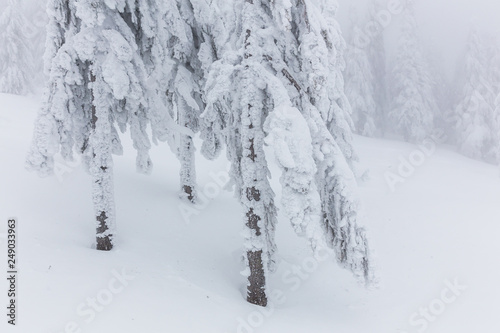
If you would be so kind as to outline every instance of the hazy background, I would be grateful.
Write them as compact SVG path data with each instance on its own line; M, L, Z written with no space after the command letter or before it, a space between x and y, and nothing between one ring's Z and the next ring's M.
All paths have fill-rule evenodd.
M442 57L448 79L452 79L456 69L457 61L462 56L470 29L474 23L479 29L500 35L500 0L416 0L417 19L420 26L421 36L425 46L437 56ZM357 7L361 10L367 8L371 0L339 0L340 6L338 18L343 29L348 31L351 6ZM398 22L397 16L393 23L387 27L386 34L389 57L394 49ZM381 4L389 2L381 0Z

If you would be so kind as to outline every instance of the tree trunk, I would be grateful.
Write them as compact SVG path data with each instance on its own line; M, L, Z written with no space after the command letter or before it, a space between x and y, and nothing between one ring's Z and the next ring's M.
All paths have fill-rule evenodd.
M195 191L195 168L194 161L195 157L194 155L195 149L194 149L192 137L180 133L180 145L179 149L181 166L180 173L180 181L182 188L183 196L187 198L189 201L194 203L196 198Z
M264 166L263 162L264 156L257 156L255 145L255 137L260 128L253 125L252 120L253 106L247 103L247 109L243 114L250 120L250 124L247 130L242 132L247 134L242 140L248 140L249 144L247 149L243 149L243 154L242 158L245 165L242 169L242 175L243 179L252 181L247 182L246 191L243 204L249 209L246 214L247 220L246 226L250 229L250 233L257 239L252 245L265 242L265 236L263 235L266 231L261 229L258 222L262 222L262 218L258 212L262 212L261 192L255 187L259 184L259 176L258 168ZM250 248L246 254L250 273L248 277L247 296L247 302L261 306L267 306L267 298L265 290L266 286L266 272L263 261L263 250Z
M267 298L265 290L266 284L266 279L263 261L262 258L263 253L262 249L257 251L247 251L247 257L250 273L248 277L247 296L247 302L261 306L267 306ZM259 215L255 215L251 207L247 213L248 222L247 226L259 236L261 235L260 229L257 223L260 219Z
M258 21L258 7L261 3L256 3L252 0L245 0L243 26L245 30L244 57L244 68L241 86L242 93L240 102L242 112L241 117L241 142L242 146L241 167L242 188L245 192L241 196L243 206L247 209L246 218L246 224L248 235L246 241L246 258L249 271L247 289L247 301L255 305L266 306L268 301L266 294L266 276L270 263L270 238L268 227L271 203L266 203L261 192L266 190L267 176L267 165L263 149L264 135L262 127L262 119L264 112L263 93L256 85L254 71L250 69L250 64L259 60L253 60L260 46L253 33L253 29L259 29L255 26Z
M115 220L115 213L113 187L113 180L111 146L111 125L109 117L109 108L105 103L101 85L100 84L93 72L91 72L92 119L91 117L92 133L89 140L91 147L91 157L89 170L92 177L93 187L93 198L94 210L96 218L96 250L108 251L113 248L113 236Z
M194 169L194 156L193 141L190 136L181 135L181 148L179 148L183 150L183 157L184 157L181 161L180 179L182 186L182 190L184 195L190 202L195 203L195 189L194 178L193 174L195 170Z
M195 190L196 182L195 157L195 150L192 137L184 134L180 134L179 151L179 159L181 164L180 175L180 182L183 194L188 200L194 203L196 198ZM188 107L182 98L179 98L178 103L178 119L179 125L189 128L190 126L186 112L188 112Z

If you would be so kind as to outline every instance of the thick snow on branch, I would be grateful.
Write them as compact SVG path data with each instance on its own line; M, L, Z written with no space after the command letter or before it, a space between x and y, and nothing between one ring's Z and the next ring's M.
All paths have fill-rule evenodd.
M301 236L307 236L314 250L318 249L318 245L324 244L323 232L320 224L321 204L315 181L317 169L312 154L313 150L312 141L307 123L298 109L286 104L281 104L274 109L265 122L264 129L268 135L265 140L266 144L272 147L278 163L282 170L281 183L283 188L282 201L282 206L296 233Z

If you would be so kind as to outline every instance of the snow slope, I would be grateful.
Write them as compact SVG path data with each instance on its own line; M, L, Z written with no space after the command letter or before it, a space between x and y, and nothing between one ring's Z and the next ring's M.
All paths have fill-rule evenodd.
M135 157L128 139L124 140L125 156L115 158L115 187L119 234L117 248L108 254L92 250L93 229L89 178L77 164L59 163L58 176L42 179L23 168L38 103L37 99L0 94L0 229L1 269L6 271L6 219L11 216L19 218L19 324L14 328L6 324L5 314L1 314L0 332L47 333L74 332L102 333L107 332L198 332L207 333L254 332L377 333L416 332L459 333L500 331L497 315L500 297L500 272L495 255L499 255L500 183L496 167L462 157L447 148L438 148L392 191L385 178L388 172L397 172L401 158L414 157L417 147L406 143L356 137L356 145L364 168L369 168L369 178L360 186L371 244L377 255L378 273L381 282L379 290L369 291L359 288L348 273L338 268L331 258L318 262L313 260L306 241L295 236L288 222L281 218L277 233L281 264L268 283L275 296L272 307L262 309L246 303L243 298L244 280L239 274L242 239L240 233L243 213L231 193L221 190L213 175L223 177L227 164L223 158L215 162L198 161L199 183L212 198L204 205L191 208L178 199L178 163L165 144L155 147L151 155L155 166L151 177L135 173ZM6 304L7 282L2 278L0 303ZM274 186L279 184L278 168L272 168Z

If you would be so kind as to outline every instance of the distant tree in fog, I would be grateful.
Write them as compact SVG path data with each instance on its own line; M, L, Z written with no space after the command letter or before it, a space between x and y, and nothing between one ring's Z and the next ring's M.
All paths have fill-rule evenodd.
M377 107L378 127L382 135L386 132L387 115L388 111L387 88L387 70L386 57L385 34L384 35L385 27L380 26L381 30L371 39L371 42L368 46L368 53L370 61L372 65L374 80L376 83L374 88L376 105ZM372 19L374 19L378 12L386 9L386 2L379 0L373 0L369 9L369 14Z
M20 2L17 0L9 0L7 6L0 15L0 92L23 95L26 94L32 90L31 83L33 68L33 61L26 32L28 26L27 21L20 9Z
M368 13L365 20L361 19L354 6L351 12L352 30L346 56L346 68L344 73L346 82L346 94L351 104L352 110L352 116L356 132L365 136L381 136L385 133L387 96L386 81L386 55L384 33L385 27L375 18L383 6L379 0L373 0L369 5ZM377 28L366 32L366 26L372 26Z
M43 87L45 79L44 72L44 59L43 55L45 50L46 34L47 29L46 28L48 22L47 7L47 0L36 0L34 1L24 2L23 10L29 23L27 30L29 41L29 48L32 55L33 63L33 72L34 80L33 84L35 87L39 86Z
M433 128L433 114L437 107L433 93L433 82L430 76L427 63L423 55L421 42L418 36L418 28L414 9L414 5L412 1L408 1L405 9L403 13L403 24L400 36L397 54L392 74L392 85L391 89L392 105L389 115L390 121L396 135L401 135L406 141L413 142L418 142L423 140L429 135Z
M494 162L497 160L498 138L497 129L495 125L495 101L496 95L494 82L492 82L491 59L491 45L486 42L486 38L480 34L475 27L470 34L465 57L465 82L462 92L460 101L455 110L457 118L457 142L459 149L463 154L472 158L483 159L490 162Z
M374 136L377 130L376 125L376 116L377 106L375 100L375 82L371 63L367 52L367 48L355 43L363 33L359 27L355 26L352 32L352 39L348 46L348 50L346 56L346 68L344 73L346 80L345 93L348 98L352 108L352 117L356 132L362 135L370 137Z

